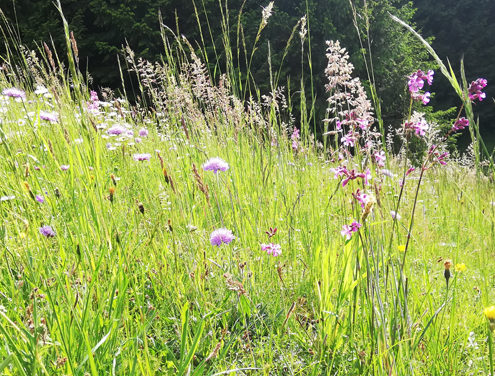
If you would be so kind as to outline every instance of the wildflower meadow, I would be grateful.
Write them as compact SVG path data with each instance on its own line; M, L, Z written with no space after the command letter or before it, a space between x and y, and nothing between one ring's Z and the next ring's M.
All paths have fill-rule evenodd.
M395 18L402 28L420 41L432 56L432 67L419 66L402 79L410 110L403 119L392 125L383 123L378 94L370 82L356 77L345 46L336 40L327 42L325 81L327 109L321 132L315 131L310 89L301 81L296 95L305 97L296 113L290 94L274 81L271 92L257 94L255 83L229 69L217 79L186 37L163 35L163 59L157 63L142 59L128 47L121 62L122 87L114 90L95 89L79 65L77 42L59 8L65 27L66 51L56 51L47 44L33 52L10 44L0 73L0 375L495 375L493 362L495 326L495 191L493 159L480 135L476 106L486 97L487 80L464 71L456 74L410 26ZM446 128L428 118L430 102L439 76L445 77L458 101L455 117ZM259 34L267 26L273 11L273 1L260 9ZM471 140L468 149L459 152L450 142L461 134ZM305 18L292 33L305 44L308 28ZM224 46L228 66L236 52ZM133 86L125 84L124 75L132 76Z

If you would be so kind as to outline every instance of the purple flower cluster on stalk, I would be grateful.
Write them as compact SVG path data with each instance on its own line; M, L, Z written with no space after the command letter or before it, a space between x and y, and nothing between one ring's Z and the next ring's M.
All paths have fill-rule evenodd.
M469 97L471 101L477 100L481 101L486 98L486 93L482 92L482 91L487 85L487 80L483 78L478 78L478 79L472 82L471 83L469 88L468 89Z
M452 132L456 132L464 129L469 126L469 120L467 119L468 118L462 117L455 122L452 128Z
M430 102L430 98L431 94L430 92L421 93L420 90L422 90L426 81L428 85L432 85L433 79L434 71L430 70L426 73L421 70L417 70L419 71L415 72L408 77L409 78L408 85L411 96L412 99L418 101L422 101L425 106Z
M223 243L228 244L235 239L235 237L230 230L229 230L225 228L221 228L212 232L210 236L210 243L215 246L219 246Z
M293 132L291 136L292 144L292 148L294 151L298 150L299 146L300 133L298 128L294 128Z

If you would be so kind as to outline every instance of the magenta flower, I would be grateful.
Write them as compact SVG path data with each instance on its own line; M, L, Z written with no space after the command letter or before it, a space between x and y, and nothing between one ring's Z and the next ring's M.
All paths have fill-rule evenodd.
M427 130L428 132L429 126L425 119L420 119L420 120L414 123L410 122L405 124L405 128L414 130L415 134L419 137L424 136L426 133Z
M52 123L58 122L58 116L55 112L51 112L42 111L41 110L39 115L41 119Z
M435 71L429 70L427 74L420 70L418 70L418 71L409 76L408 87L409 85L409 91L412 93L416 93L423 88L425 80L429 84L427 85L432 85L434 72Z
M369 198L369 196L365 193L360 191L360 189L359 189L354 193L352 193L352 196L359 202L361 207L364 209Z
M355 139L352 133L352 132L348 134L343 136L341 140L344 146L349 147L354 147L355 143Z
M223 243L228 244L233 240L235 239L235 237L230 230L229 230L225 228L221 228L212 232L210 236L210 243L215 246L219 246Z
M120 125L115 125L113 126L107 130L107 134L111 135L115 135L117 136L127 132L128 131L127 128L124 127Z
M424 84L424 83L423 79L419 76L418 77L418 72L423 72L419 71L418 71L409 76L408 87L409 85L409 91L412 93L416 93L423 88Z
M371 180L371 174L369 169L368 169L363 173L356 173L355 169L349 170L344 166L340 166L336 168L332 168L331 171L334 172L334 178L343 177L345 178L342 181L342 186L345 187L348 183L349 181L354 180L358 178L362 178L364 181L365 185L369 185L369 180Z
M40 233L44 236L49 238L54 237L55 237L56 233L54 231L51 226L47 225L39 228Z
M350 240L352 236L352 234L358 231L362 226L361 224L355 221L350 225L343 225L341 232L342 236L343 236L347 239L345 240Z
M379 167L383 167L385 166L386 156L384 151L383 150L379 152L376 152L374 155L374 157L376 162Z
M151 155L147 153L143 153L141 154L135 154L133 155L133 159L136 161L149 161L151 157Z
M216 157L210 159L205 163L202 166L205 171L212 171L216 174L219 171L227 171L229 168L229 164L220 158Z
M62 171L67 171L70 167L70 165L61 165L60 167Z
M147 137L149 133L147 129L143 128L141 128L138 133L140 137Z
M44 201L45 201L43 196L39 195L36 195L35 197L36 201L40 203L44 203Z
M268 243L270 244L261 244L261 249L262 251L266 251L268 255L272 255L275 257L276 257L280 256L282 252L280 244Z
M481 101L486 98L486 93L482 92L482 91L487 85L487 80L483 78L479 78L475 81L471 82L469 89L468 87L469 97L471 101L477 100Z
M90 98L91 102L89 103L88 104L88 109L93 111L97 111L99 107L99 103L98 94L94 91L90 91Z
M9 89L5 89L2 91L2 95L7 96L12 98L16 98L25 99L26 97L26 95L24 91L16 88L7 88Z
M424 105L427 105L430 101L431 92L425 92L424 94L418 93L412 93L411 95L413 100L422 101Z
M291 134L292 145L291 145L293 150L297 150L299 146L298 141L300 139L300 135L299 130L298 128L294 128L292 135Z
M469 120L463 117L462 117L455 122L452 128L453 133L454 132L462 130L469 126Z

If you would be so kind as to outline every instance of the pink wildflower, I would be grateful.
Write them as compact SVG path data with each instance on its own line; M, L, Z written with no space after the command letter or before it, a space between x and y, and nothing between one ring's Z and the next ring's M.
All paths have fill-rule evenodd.
M277 257L281 255L281 253L282 253L280 244L268 243L270 244L261 244L261 249L262 251L266 251L268 255L273 255L271 256Z
M345 240L350 240L352 236L352 234L358 231L362 226L361 224L355 221L350 225L343 225L341 232L342 236L343 236L347 239Z
M475 81L471 82L469 89L468 87L469 97L471 101L477 100L481 101L486 98L486 93L482 92L482 91L487 85L487 80L483 78L479 78Z
M462 117L455 122L452 128L453 133L454 132L462 130L467 127L469 126L469 120L463 117Z

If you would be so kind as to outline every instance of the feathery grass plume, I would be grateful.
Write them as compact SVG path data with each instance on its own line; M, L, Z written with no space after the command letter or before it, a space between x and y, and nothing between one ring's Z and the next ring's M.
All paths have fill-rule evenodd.
M355 66L349 62L349 55L345 48L342 48L339 41L327 41L327 55L328 62L325 72L328 82L325 86L326 90L329 94L327 116L325 120L326 128L324 135L336 134L341 135L341 141L339 146L338 137L335 138L335 150L342 149L344 152L350 148L360 146L361 150L370 155L381 150L381 134L371 129L374 122L373 108L359 79L351 77ZM334 131L327 132L328 123L332 123L336 127Z

